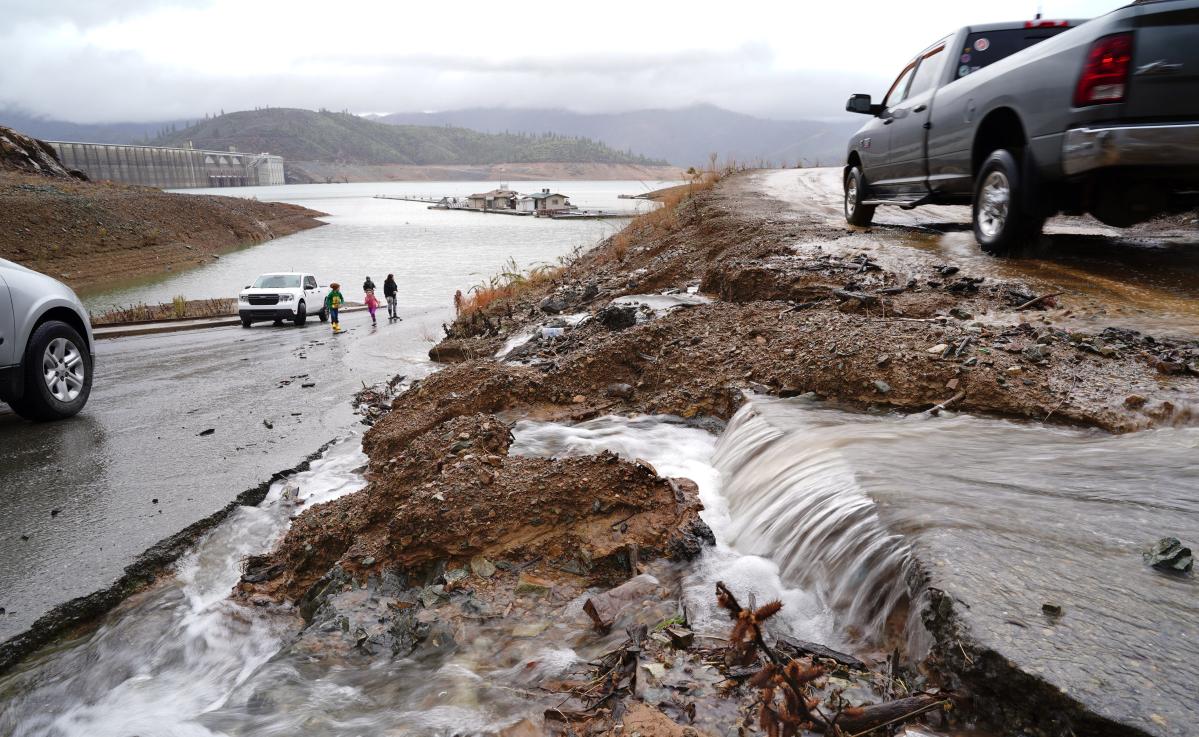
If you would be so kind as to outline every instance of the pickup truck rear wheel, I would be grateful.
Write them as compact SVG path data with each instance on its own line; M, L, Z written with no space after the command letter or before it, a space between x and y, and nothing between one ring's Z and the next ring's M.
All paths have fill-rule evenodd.
M995 255L1006 255L1017 251L1037 237L1044 223L1044 218L1029 212L1025 206L1026 199L1024 189L1027 184L1016 159L1011 152L1001 149L991 153L983 163L976 180L973 205L973 228L976 240L985 252Z
M85 341L74 328L63 322L51 320L38 326L30 338L23 358L24 392L22 398L9 400L10 407L19 415L31 421L50 421L68 418L78 413L87 402L92 384L92 357Z
M297 306L294 319L294 324L297 326L301 326L305 324L307 315L306 310L306 304L304 300L300 300Z
M327 322L329 317L327 308L323 307L318 313L318 317L321 322Z
M846 220L849 224L861 227L870 226L877 206L874 205L862 205L861 203L866 194L865 179L859 167L854 166L846 173L844 181L844 212Z

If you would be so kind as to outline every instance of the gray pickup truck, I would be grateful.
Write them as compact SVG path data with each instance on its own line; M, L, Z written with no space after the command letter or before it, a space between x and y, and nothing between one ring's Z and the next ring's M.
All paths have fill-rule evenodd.
M869 95L852 95L846 110L873 116L850 140L844 171L844 208L849 224L870 225L877 205L972 204L974 235L984 250L998 254L1008 253L1036 237L1048 216L1089 213L1106 224L1123 228L1199 202L1199 0L1142 0L1090 21L1034 21L967 27L932 44L905 65L880 104L873 104Z

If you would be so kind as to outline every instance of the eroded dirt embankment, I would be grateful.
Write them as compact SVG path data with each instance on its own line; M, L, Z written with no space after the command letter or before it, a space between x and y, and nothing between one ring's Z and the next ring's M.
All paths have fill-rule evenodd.
M1056 328L1038 309L1052 303L1022 283L972 275L957 264L913 262L900 269L886 267L851 247L862 235L793 211L755 191L755 179L737 175L681 204L672 217L644 218L544 283L459 318L430 355L452 364L401 394L365 437L371 483L364 491L303 512L275 553L251 564L240 595L263 605L280 598L300 602L308 619L327 625L354 608L345 598L355 585L392 578L391 594L446 626L460 639L464 595L506 618L522 595L559 591L559 607L582 588L615 584L655 557L686 558L705 536L692 484L658 478L651 468L607 455L567 459L512 458L508 453L508 422L523 417L572 421L607 413L669 413L718 426L736 411L745 391L786 396L808 393L852 407L926 411L937 407L1126 431L1153 425L1190 422L1199 390L1199 343L1164 339L1123 330L1071 331ZM1027 707L1005 711L1006 727L1021 725L1042 734L1069 734L1071 705L1054 702L1052 718L1037 718L1043 701L1029 698ZM657 311L611 303L615 297L699 289L683 308ZM766 695L746 686L732 686L734 708L709 724L718 731L735 728ZM562 720L613 726L626 712L609 701L608 710ZM957 664L952 682L962 690L997 676ZM507 341L548 323L553 329L512 348L503 362L492 357ZM678 667L700 667L713 654L684 648ZM885 677L876 683L873 699L905 693ZM559 312L591 316L576 327L552 323ZM935 669L907 682L929 687L948 672Z
M155 188L84 181L67 173L44 144L0 127L0 233L0 257L58 278L77 290L89 290L139 277L154 276L205 263L227 251L322 225L319 212L291 204L261 202L244 198L167 193Z

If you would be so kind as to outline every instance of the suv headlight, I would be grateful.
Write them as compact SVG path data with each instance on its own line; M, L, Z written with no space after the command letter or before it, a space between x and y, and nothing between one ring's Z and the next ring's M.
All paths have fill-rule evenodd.
M295 295L287 294L281 294L279 298L279 302L288 302L293 301Z
M238 302L241 303L248 303L248 295L243 294L239 294L238 298Z

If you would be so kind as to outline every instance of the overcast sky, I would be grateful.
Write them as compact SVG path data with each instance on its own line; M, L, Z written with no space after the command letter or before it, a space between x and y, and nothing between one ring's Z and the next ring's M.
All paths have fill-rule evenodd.
M1041 4L1046 18L1094 17L1127 3L1123 0L886 0L670 2L526 2L407 2L387 0L0 0L0 103L47 116L80 122L178 119L267 105L373 112L444 110L473 106L556 107L592 112L710 103L743 112L777 118L830 117L842 109L848 92L880 92L909 56L959 25L1032 18Z

